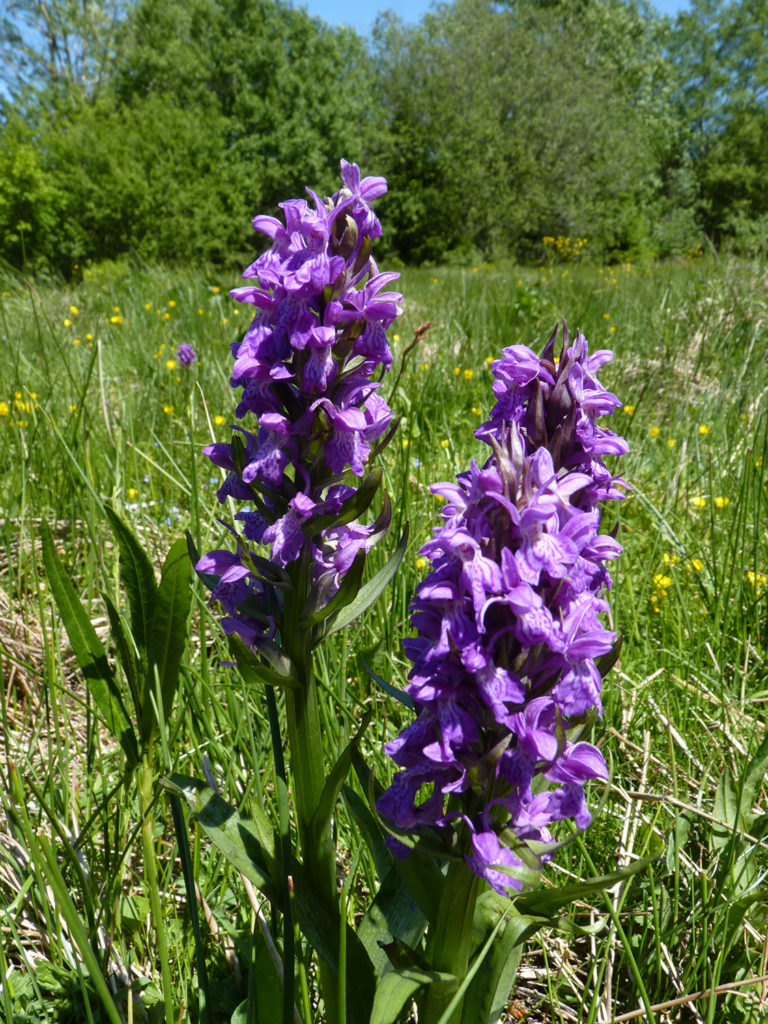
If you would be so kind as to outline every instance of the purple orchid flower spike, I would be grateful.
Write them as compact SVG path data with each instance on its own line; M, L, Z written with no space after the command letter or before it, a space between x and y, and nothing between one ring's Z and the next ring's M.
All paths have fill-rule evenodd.
M367 551L381 537L381 530L347 521L341 526L327 525L342 478L364 476L373 444L386 435L393 417L378 389L380 378L393 361L385 333L400 313L401 295L388 289L398 274L379 273L370 255L371 241L382 232L370 204L387 190L384 178L362 177L357 165L341 161L342 187L327 200L308 190L310 200L296 199L281 203L284 220L258 215L252 223L272 244L243 274L249 284L232 290L231 298L251 306L255 315L242 340L233 345L232 387L242 393L235 415L244 422L230 442L210 445L203 451L229 475L218 491L221 502L231 498L247 505L237 516L245 531L235 558L242 569L240 588L247 587L251 598L259 592L253 569L257 548L245 549L245 543L267 545L272 561L284 568L306 555L312 563L311 579L323 581L325 599L332 597L356 552ZM345 501L350 502L356 489L345 483ZM313 522L323 519L325 526L314 530Z
M530 864L546 860L552 823L570 817L581 829L591 821L583 790L588 780L608 778L601 751L577 736L590 714L599 714L601 677L595 661L613 650L616 638L601 621L607 606L600 593L611 584L605 564L622 550L613 537L600 533L599 502L623 496L624 482L606 467L603 457L628 451L624 440L595 422L621 403L598 382L597 371L612 355L602 351L590 357L586 340L580 333L571 345L565 326L559 358L555 359L556 329L540 357L524 345L510 346L493 366L495 403L490 419L475 433L493 452L481 468L475 462L453 482L432 488L446 498L442 524L421 551L432 564L411 605L411 623L417 635L404 643L412 664L408 688L419 717L386 749L401 769L378 803L379 812L401 833L430 828L442 834L458 831L466 865L498 892L518 892L531 877ZM521 855L525 842L544 843L544 853Z

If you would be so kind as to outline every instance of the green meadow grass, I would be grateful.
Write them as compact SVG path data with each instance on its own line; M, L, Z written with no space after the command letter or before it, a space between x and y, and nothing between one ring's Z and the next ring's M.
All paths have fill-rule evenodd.
M403 420L383 460L395 511L388 545L371 556L371 569L382 563L410 522L410 550L391 587L367 616L321 651L322 714L329 750L340 750L355 732L364 708L374 713L363 746L381 781L392 771L382 747L401 725L400 707L377 689L366 668L402 687L408 670L401 648L411 595L424 567L417 552L440 517L429 484L451 478L484 450L472 435L492 405L490 361L511 343L541 348L560 317L616 356L600 377L625 403L611 425L631 442L620 469L631 487L625 501L605 510L606 529L616 520L625 555L613 566L612 625L624 638L620 661L604 681L604 712L592 732L613 769L610 787L591 787L596 822L550 864L544 881L599 875L642 855L657 854L652 868L591 902L572 906L561 931L543 934L526 953L508 1019L595 1022L632 1020L757 1023L767 1018L765 709L768 698L768 538L766 527L768 290L764 267L706 259L697 263L603 268L486 266L404 271L405 311L393 338L396 371L419 324L432 324L410 352L390 402ZM119 749L102 727L72 657L43 572L40 522L51 524L60 557L102 639L109 634L103 595L124 606L116 549L102 506L108 501L138 535L158 569L173 540L189 530L200 552L225 542L215 490L220 476L199 450L212 439L227 440L234 417L229 348L248 321L226 295L236 276L109 264L89 269L66 287L7 276L0 283L0 537L0 654L2 661L0 828L0 1019L16 1022L198 1019L199 994L194 931L168 802L159 789L151 810L167 963L176 1005L163 1010L157 935L150 925L138 793ZM219 663L229 657L203 593L196 587L178 704L161 733L156 768L200 777L205 757L224 796L244 810L258 801L277 819L269 731L263 695ZM266 934L280 928L222 857L194 830L190 837L211 1021L225 1021L251 990L263 1006L280 1005ZM340 874L356 865L350 891L350 919L376 885L375 868L342 804L337 815ZM302 948L297 1003L306 1021L312 998L311 951ZM191 369L171 364L182 340L195 346L199 359ZM389 397L396 372L382 386Z

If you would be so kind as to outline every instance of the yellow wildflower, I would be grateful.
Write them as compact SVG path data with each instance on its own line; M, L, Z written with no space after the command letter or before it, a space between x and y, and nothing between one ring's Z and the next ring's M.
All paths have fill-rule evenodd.
M174 406L171 404L163 404L163 412L167 415L172 415L175 410Z
M131 487L126 490L126 495L129 500L134 500L138 495L138 489Z
M624 414L628 416L632 416L635 411L635 406L630 404L624 406L623 409Z
M4 401L0 401L0 416L5 416L5 417L9 416L10 412L10 408L7 402Z
M700 572L704 569L704 564L702 560L698 558L694 558L687 560L685 564L688 569L693 571Z
M676 444L676 440L673 438L669 438L667 441L667 445L669 448L673 448Z
M716 496L714 499L714 503L717 508L722 509L728 506L730 502L730 498L726 496Z
M668 589L672 586L673 582L672 578L667 575L658 573L653 576L653 585L663 591Z
M63 322L64 326L68 327L72 326L73 321L69 318L65 318Z
M75 338L72 342L74 346L78 346L81 345L81 339L79 338Z
M660 428L656 426L651 426L649 432L651 437L654 438L658 436L661 432Z
M213 421L214 425L218 426L222 426L225 422L225 417L221 414L214 416Z
M176 301L174 300L169 300L168 305L169 308L174 308L176 305Z
M79 312L78 307L74 305L70 305L70 312L73 316L77 316Z
M470 381L474 378L475 371L471 369L465 369L463 372L463 376L466 381Z
M768 583L768 575L750 570L746 572L747 581L759 591Z
M699 435L704 436L710 432L710 428L705 424L699 424L698 431Z
M172 371L176 368L177 362L173 359L168 359L165 364L167 368Z
M707 499L703 496L696 496L691 499L691 505L696 508L705 508L707 504Z
M109 318L109 322L112 324L119 325L123 323L123 319L121 315L117 314L119 315L114 315Z

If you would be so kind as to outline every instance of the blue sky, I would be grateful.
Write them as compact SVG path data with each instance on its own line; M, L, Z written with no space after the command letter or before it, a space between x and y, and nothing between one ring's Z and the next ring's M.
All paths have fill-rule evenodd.
M405 22L418 22L430 5L430 0L354 0L294 0L294 7L305 6L311 15L322 17L329 25L348 25L362 34L367 34L380 11L391 9ZM673 15L680 11L689 7L689 0L650 0L661 14Z

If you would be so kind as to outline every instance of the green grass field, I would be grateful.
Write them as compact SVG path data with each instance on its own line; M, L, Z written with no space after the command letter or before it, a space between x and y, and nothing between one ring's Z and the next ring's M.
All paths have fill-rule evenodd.
M390 404L403 417L399 433L382 458L395 511L390 539L370 556L374 569L391 552L408 520L411 541L402 569L376 607L325 649L319 667L328 747L343 748L367 708L373 711L364 750L383 782L393 770L382 749L400 725L398 705L376 688L357 658L361 651L376 674L402 687L408 669L399 640L408 631L407 606L423 566L417 551L439 519L430 483L451 478L484 450L472 434L492 406L490 362L510 343L542 347L560 317L587 335L591 348L616 350L600 379L625 402L611 426L628 438L632 452L621 461L630 496L604 515L617 515L624 554L613 567L612 625L624 638L620 661L604 681L604 713L592 732L613 770L610 788L590 788L595 824L547 868L544 881L605 874L635 858L658 853L652 867L593 901L572 906L560 932L543 932L527 949L507 1019L554 1022L665 1021L754 1024L768 1020L766 708L768 697L768 535L766 528L768 285L764 267L704 258L690 263L602 268L563 264L538 269L497 266L404 271L405 314L394 328L395 375L418 324L433 323L409 356ZM0 654L2 662L0 793L0 1018L9 1022L161 1020L160 960L143 855L139 793L120 749L101 725L71 653L47 584L41 556L41 520L50 523L62 561L102 640L110 633L105 597L125 606L114 539L102 506L108 501L141 539L158 570L171 542L189 530L200 552L223 545L217 472L199 450L213 438L227 441L234 414L229 347L247 323L227 295L237 276L110 265L94 267L66 288L7 276L0 282L0 474ZM267 716L262 693L219 662L230 656L198 586L177 706L162 731L156 769L201 777L204 755L224 796L246 812L256 801L277 817ZM262 1008L280 1003L266 934L277 924L223 858L193 831L190 846L215 1021L226 1021L254 986ZM193 928L168 801L158 786L151 813L165 945L175 999L173 1020L196 1020L198 1002ZM350 920L376 885L373 864L342 804L336 817L342 874L352 866ZM187 370L173 359L180 342L194 345L199 360ZM312 1003L312 967L303 949L302 1006ZM91 978L94 963L107 982L101 993Z

